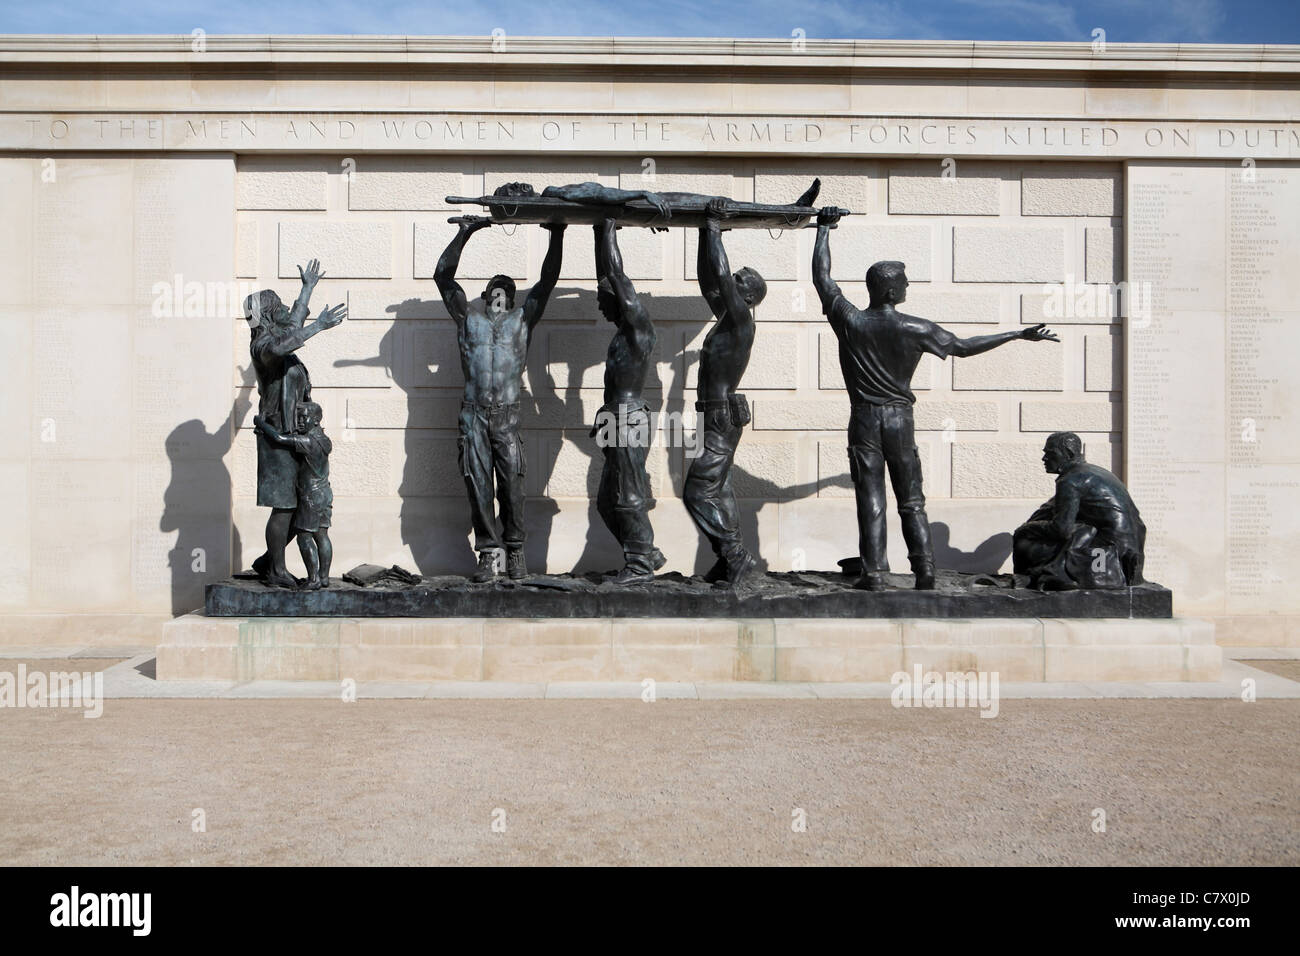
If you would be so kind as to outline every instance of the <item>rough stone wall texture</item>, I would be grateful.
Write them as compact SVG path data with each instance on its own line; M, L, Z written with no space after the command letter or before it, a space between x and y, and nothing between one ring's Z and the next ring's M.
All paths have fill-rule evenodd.
M1008 557L1007 533L1053 490L1039 459L1047 431L1078 430L1093 460L1122 473L1120 325L1105 291L1122 259L1122 168L1111 163L939 161L668 158L657 160L651 181L635 157L358 156L351 175L336 158L304 156L241 156L236 163L233 258L238 275L294 298L298 263L317 256L328 274L314 295L313 311L346 300L351 319L302 349L334 446L336 564L396 562L428 572L470 568L468 513L456 467L455 418L462 383L455 334L431 277L438 256L453 232L446 194L479 195L513 179L542 185L588 180L630 188L701 191L763 201L791 201L820 174L823 202L855 209L832 236L833 274L852 300L865 305L864 270L878 259L903 259L912 283L906 308L965 336L1046 321L1059 331L1061 344L1017 342L973 359L924 360L915 375L917 435L940 564L992 570ZM725 239L732 266L753 265L770 282L753 357L744 382L755 415L737 454L735 481L746 515L746 534L773 569L830 564L857 549L844 434L849 408L835 346L811 282L812 230L792 232L737 231ZM611 330L595 311L591 231L577 226L567 232L563 275L529 354L524 411L531 566L551 571L616 566L619 555L591 504L601 460L587 429L599 404L603 361ZM712 319L695 283L696 234L625 229L620 238L627 268L659 328L659 352L646 392L665 425L650 460L658 541L678 571L702 569L712 561L679 501L693 430L671 436L672 415L692 426L698 349ZM477 234L463 256L460 280L472 296L498 271L516 276L522 293L536 278L547 242L543 229L525 226ZM233 442L234 519L244 565L257 555L265 513L254 505L255 452L248 411ZM231 368L247 368L247 331L236 321ZM907 567L895 517L890 515L891 562ZM233 372L232 406L251 396L251 380Z

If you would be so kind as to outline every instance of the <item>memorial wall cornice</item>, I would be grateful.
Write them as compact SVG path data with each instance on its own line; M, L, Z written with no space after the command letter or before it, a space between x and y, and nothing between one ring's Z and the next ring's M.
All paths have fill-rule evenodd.
M1110 73L1181 73L1300 74L1300 46L1118 43L1048 43L874 40L656 38L484 36L462 37L370 36L202 36L199 51L192 35L134 36L0 35L0 64L159 64L215 67L220 65L335 66L370 64L394 67L439 64L464 67L529 65L548 67L599 64L628 68L661 65L687 70L712 66L822 70L891 70Z
M1300 123L1246 123L1229 121L1157 122L1142 120L1015 119L961 116L885 116L729 115L673 113L545 113L500 111L270 111L154 112L128 111L64 112L27 111L0 113L0 151L141 151L373 153L540 153L670 155L1007 158L1243 160L1300 159Z
M1300 154L1300 47L1127 44L915 42L909 41L486 37L122 37L0 36L0 148L14 150L386 151L675 153L1090 158L1289 158Z

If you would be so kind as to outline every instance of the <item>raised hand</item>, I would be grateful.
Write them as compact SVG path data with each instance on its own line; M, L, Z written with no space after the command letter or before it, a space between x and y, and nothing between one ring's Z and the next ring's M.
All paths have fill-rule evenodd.
M320 269L320 265L318 259L312 259L305 268L301 266L298 267L301 280L304 286L310 288L314 287L321 278L325 275Z
M466 214L449 218L447 222L458 224L462 232L475 232L492 224L491 218L486 216Z
M818 226L833 226L837 224L842 215L841 210L836 207L829 206L821 209L818 215L817 222Z
M1021 338L1030 341L1049 341L1060 342L1059 338L1049 329L1043 324L1038 324L1025 329L1021 333Z
M318 317L316 321L322 328L330 328L339 325L347 316L347 306L344 304L340 304L333 307L327 307Z

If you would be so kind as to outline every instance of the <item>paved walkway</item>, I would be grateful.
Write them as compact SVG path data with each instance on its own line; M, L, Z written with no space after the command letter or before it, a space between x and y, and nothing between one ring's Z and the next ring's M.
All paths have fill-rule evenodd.
M18 659L48 670L104 670L104 698L255 699L338 699L343 691L339 681L157 681L154 677L154 651L140 647L26 648L0 648L0 670L12 669ZM1256 699L1300 699L1300 676L1292 666L1254 665L1250 661L1287 663L1300 660L1300 648L1238 648L1226 648L1221 680L1214 682L999 682L999 699L1199 698L1240 699L1245 679L1253 680ZM361 699L641 699L647 689L639 682L565 682L531 683L470 681L407 682L397 681L363 681L348 689ZM891 683L709 682L657 682L653 693L659 699L889 699L895 688ZM76 664L81 659L101 662L99 667Z
M0 863L9 864L873 864L1300 865L1300 700L1003 700L995 720L968 709L902 709L882 700L359 700L212 700L109 699L98 720L67 709L0 710Z

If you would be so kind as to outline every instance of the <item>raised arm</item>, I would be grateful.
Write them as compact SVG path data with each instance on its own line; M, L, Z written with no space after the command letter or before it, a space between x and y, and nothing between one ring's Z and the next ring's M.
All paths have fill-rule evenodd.
M619 326L633 338L635 347L644 352L653 346L655 333L648 314L641 304L631 280L626 275L617 241L617 228L614 219L608 218L598 228L597 254L598 270L603 267L603 277L608 280L614 294L619 300Z
M310 338L319 332L338 325L347 317L347 307L343 303L333 307L327 307L314 322L309 325L293 328L269 338L262 348L271 355L280 356L288 355L299 348Z
M565 229L565 224L546 224L542 226L550 232L548 251L543 262L539 279L530 291L525 301L523 316L530 333L542 316L550 296L559 278L562 259L563 238Z
M700 242L702 253L699 265L703 265L700 282L703 290L706 275L722 312L714 308L715 315L724 321L734 321L737 317L750 315L749 308L737 286L721 237L721 221L729 215L726 200L714 197L706 206L706 225L701 229ZM709 299L709 293L705 290L705 298ZM710 300L711 308L715 304Z
M490 225L490 220L484 217L474 216L459 216L448 221L459 223L458 231L440 257L435 270L434 278L449 313L458 326L463 324L467 316L468 303L464 291L455 278L463 248L469 237L475 232Z
M671 210L666 201L656 193L644 190L626 190L604 186L598 183L588 182L571 185L546 187L541 194L545 197L558 198L573 202L592 205L619 205L632 200L640 199L649 203L666 219L671 218Z
M724 315L725 310L721 294L709 263L708 252L708 229L707 225L700 228L697 246L697 279L701 292L714 316L720 318Z
M298 267L302 284L300 292L288 315L288 323L296 327L301 327L309 314L309 299L317 283L325 274L320 270L318 259L312 259L305 268L301 266Z
M813 282L822 303L824 314L829 315L831 306L841 294L841 290L831 277L831 258L829 246L829 234L831 227L840 219L840 211L834 207L826 207L819 213L817 223L817 233L814 248L812 264Z

